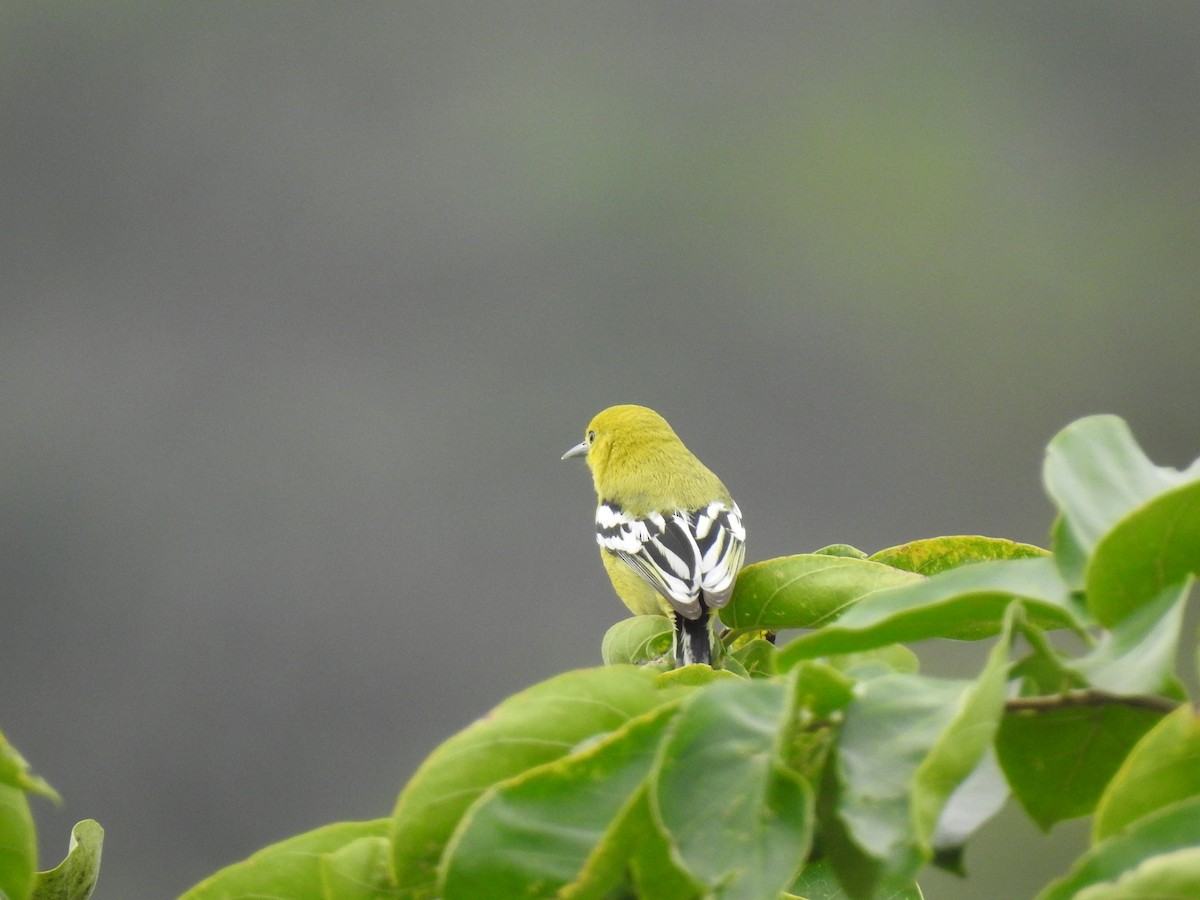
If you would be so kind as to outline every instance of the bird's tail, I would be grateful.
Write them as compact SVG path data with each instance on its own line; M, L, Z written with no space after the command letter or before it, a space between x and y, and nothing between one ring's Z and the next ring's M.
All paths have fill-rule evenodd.
M701 616L696 619L688 619L677 612L674 617L675 621L674 648L677 667L698 663L712 665L713 647L715 640L712 629L711 613L701 598Z

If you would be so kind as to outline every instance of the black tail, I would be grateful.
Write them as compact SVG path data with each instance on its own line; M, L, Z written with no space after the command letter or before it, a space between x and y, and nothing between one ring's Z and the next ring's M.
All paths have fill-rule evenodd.
M711 643L712 639L709 624L710 612L701 598L701 616L693 620L675 613L675 654L677 666L701 663L711 665L712 657Z

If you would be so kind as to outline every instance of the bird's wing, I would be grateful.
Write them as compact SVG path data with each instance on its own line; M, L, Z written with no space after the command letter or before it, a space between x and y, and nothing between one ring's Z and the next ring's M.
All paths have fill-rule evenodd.
M737 505L715 501L702 509L650 514L642 518L631 517L613 503L602 502L596 511L597 539L601 547L619 556L664 597L684 618L697 619L702 615L701 596L706 608L719 608L727 603L744 557L745 533Z

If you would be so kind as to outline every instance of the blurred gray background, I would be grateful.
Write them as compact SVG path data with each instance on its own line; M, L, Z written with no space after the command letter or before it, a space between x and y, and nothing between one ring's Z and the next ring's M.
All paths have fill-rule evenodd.
M567 668L597 664L602 632L623 613L595 557L590 479L581 463L558 461L599 408L623 401L656 406L730 487L746 514L752 561L844 541L871 551L919 537L973 532L1044 543L1052 512L1039 484L1042 447L1063 424L1093 411L1123 414L1156 461L1180 466L1200 454L1197 378L1200 337L1200 4L729 3L67 4L44 0L0 5L0 337L3 587L0 603L0 727L67 799L61 810L35 802L45 864L62 856L72 822L94 816L108 829L98 900L167 897L269 843L331 821L385 816L415 765L440 742L507 695ZM1013 898L1057 875L1086 839L1077 823L1044 838L1011 809L966 854L971 879L925 878L929 898ZM925 654L932 666L971 671L983 654L973 646Z

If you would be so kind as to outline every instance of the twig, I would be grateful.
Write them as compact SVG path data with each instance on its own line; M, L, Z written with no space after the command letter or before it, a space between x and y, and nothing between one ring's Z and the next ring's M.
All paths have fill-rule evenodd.
M1012 698L1006 701L1005 710L1009 712L1028 711L1037 712L1063 708L1120 705L1169 713L1173 711L1181 705L1178 701L1156 696L1144 695L1119 695L1097 690L1076 690L1054 695Z

